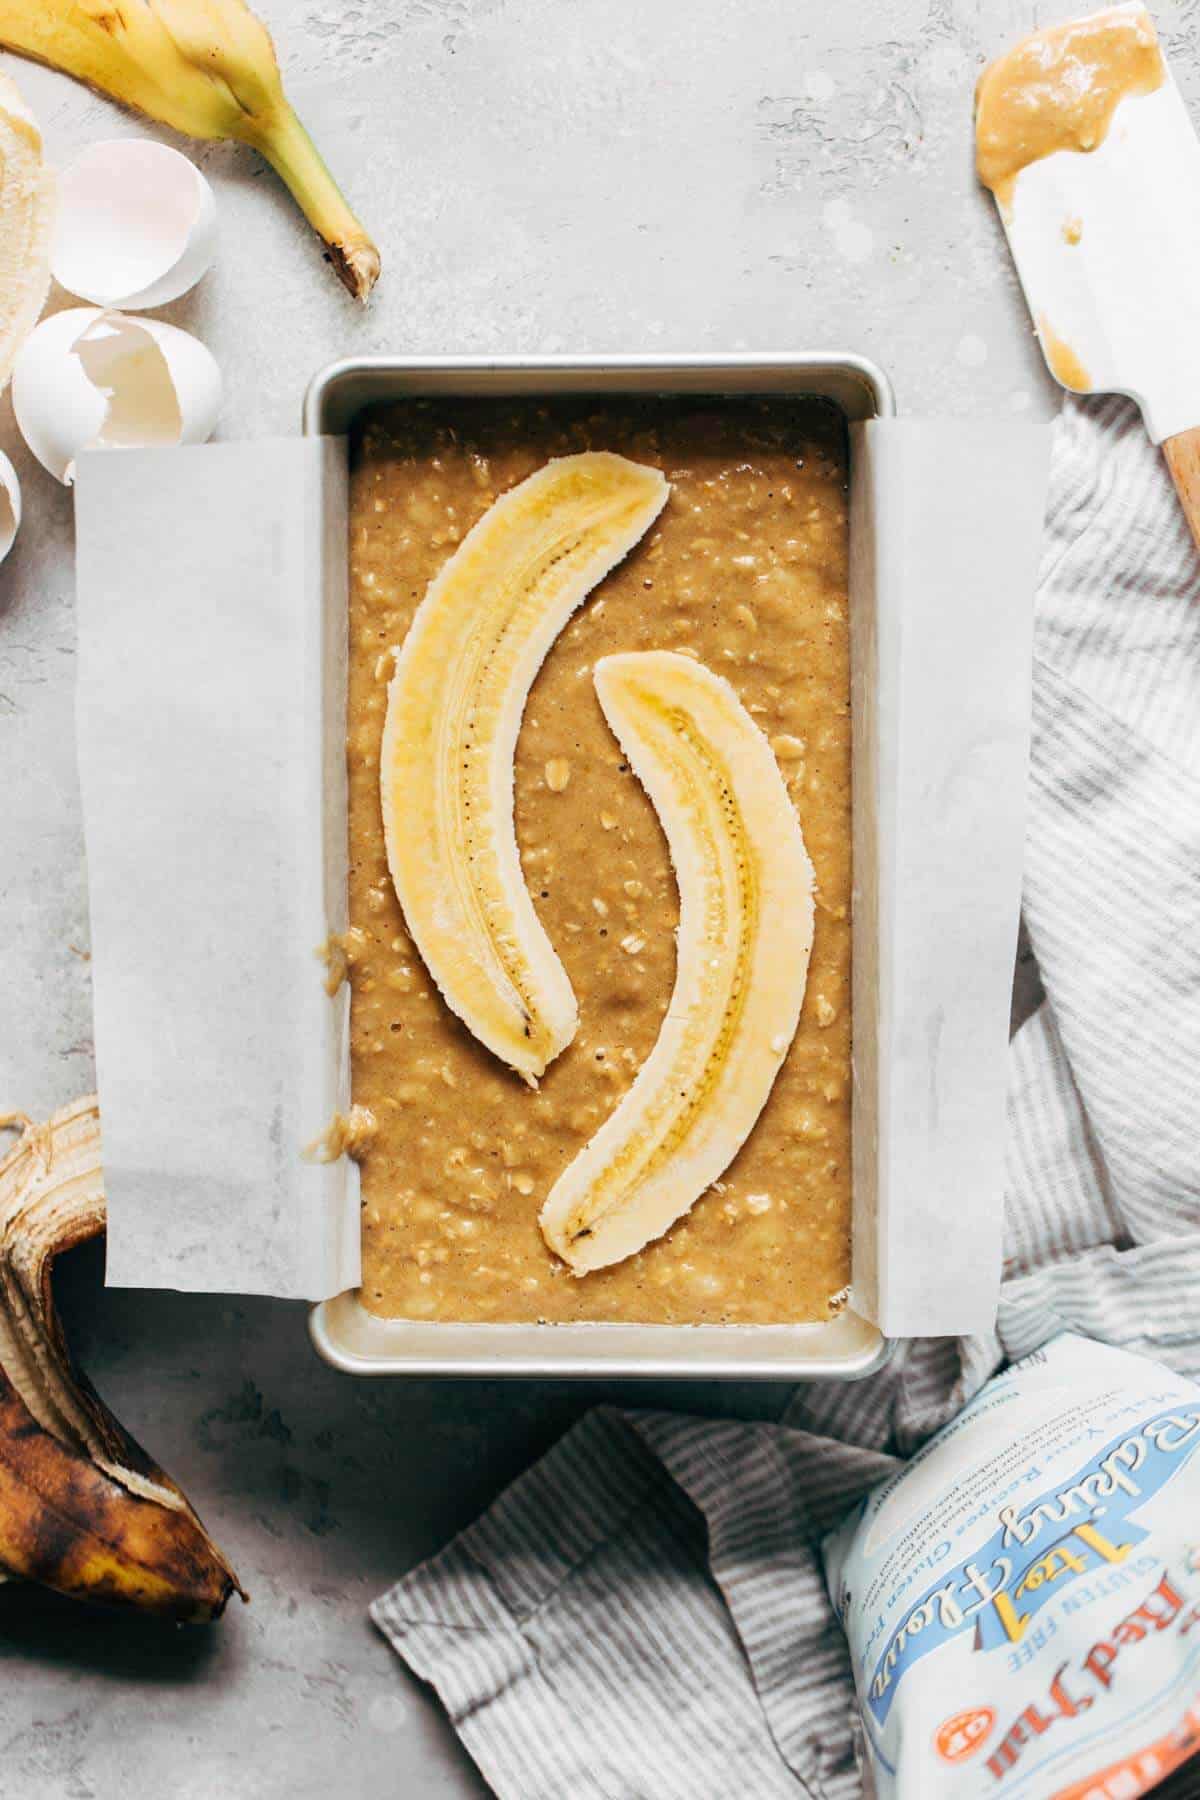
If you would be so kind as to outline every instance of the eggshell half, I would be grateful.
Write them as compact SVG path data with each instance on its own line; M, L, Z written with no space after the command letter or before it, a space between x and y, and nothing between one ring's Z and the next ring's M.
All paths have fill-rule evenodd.
M6 558L14 543L21 522L21 494L17 474L10 460L4 453L0 451L0 564Z
M136 310L164 305L185 293L210 269L216 250L216 208L212 189L200 171L182 154L151 139L106 140L88 147L59 177L57 214L51 261L53 277L70 293L102 306Z
M33 455L58 481L71 484L77 457L84 449L165 446L204 442L214 430L221 404L221 380L218 366L207 348L188 333L157 320L131 318L104 309L71 309L44 320L22 346L13 372L12 399L18 425Z

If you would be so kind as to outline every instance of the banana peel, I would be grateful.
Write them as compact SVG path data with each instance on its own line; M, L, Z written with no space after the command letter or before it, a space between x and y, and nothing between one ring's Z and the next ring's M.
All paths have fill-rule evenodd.
M286 98L272 40L263 22L240 0L0 0L0 46L64 71L130 107L197 139L232 139L252 146L273 165L326 245L336 273L353 297L365 301L380 273L380 254L349 206Z
M98 1106L94 1095L64 1108L39 1125L18 1114L0 1118L0 1127L18 1131L16 1142L0 1160L0 1564L3 1572L90 1602L147 1612L181 1623L203 1623L219 1617L232 1593L247 1596L182 1491L119 1424L73 1361L52 1300L52 1273L56 1256L103 1233L106 1217L101 1168Z

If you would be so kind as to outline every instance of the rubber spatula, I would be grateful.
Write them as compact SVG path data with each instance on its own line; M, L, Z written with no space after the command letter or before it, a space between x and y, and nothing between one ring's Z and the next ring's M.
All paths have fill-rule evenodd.
M1008 96L1026 108L1027 144L1054 142L1053 129L1040 136L1030 123L1039 106L1071 105L1093 82L1110 80L1111 115L1090 121L1095 144L1037 155L996 188L996 199L1050 373L1072 392L1126 394L1139 404L1151 441L1161 445L1194 538L1200 542L1200 144L1165 58L1155 64L1151 91L1121 91L1120 71L1089 66L1087 44L1098 26L1114 21L1156 44L1153 24L1144 6L1129 4L1038 34L1019 50L1030 51L1017 71L1023 91ZM1001 58L980 80L977 107L981 175L984 169L984 130L988 79L1010 61Z

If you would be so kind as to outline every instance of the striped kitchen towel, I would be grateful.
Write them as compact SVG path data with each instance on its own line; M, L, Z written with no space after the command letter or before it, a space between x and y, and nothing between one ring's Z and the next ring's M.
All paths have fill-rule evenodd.
M434 1684L465 1744L501 1800L774 1800L775 1795L847 1800L861 1792L849 1658L827 1598L816 1544L842 1513L947 1421L1003 1362L1071 1328L1200 1373L1200 567L1165 471L1129 404L1069 401L1058 424L1036 628L1031 808L1023 908L1047 997L1011 1044L1005 1277L996 1330L984 1338L910 1341L883 1372L857 1385L810 1384L797 1391L783 1426L596 1410L452 1545L377 1601L372 1616L413 1671Z

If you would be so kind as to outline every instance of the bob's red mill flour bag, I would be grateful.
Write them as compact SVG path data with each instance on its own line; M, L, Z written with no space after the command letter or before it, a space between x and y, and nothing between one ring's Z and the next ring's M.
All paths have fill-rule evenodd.
M1147 1792L1200 1747L1200 1386L1154 1362L1074 1335L1063 1335L998 1377L896 1477L869 1495L824 1545L827 1581L850 1643L867 1745L880 1800L976 1800L1128 1800Z

